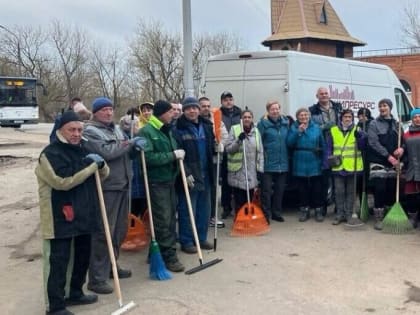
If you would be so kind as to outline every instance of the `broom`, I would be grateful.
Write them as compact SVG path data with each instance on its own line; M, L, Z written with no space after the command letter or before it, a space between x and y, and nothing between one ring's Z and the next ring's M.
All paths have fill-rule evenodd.
M368 201L366 191L366 180L367 180L366 176L366 172L365 170L368 165L364 165L363 175L362 182L362 197L360 207L360 218L363 222L367 222L369 218L369 212ZM366 133L366 119L363 121L363 125L362 129L364 134ZM365 152L363 149L362 154L362 159L364 163L366 163ZM366 110L365 108L363 113L366 118L366 111Z
M248 175L246 153L245 142L244 144L245 138L242 143L243 151L243 156L245 172L246 189L247 199L247 203L240 208L235 218L231 233L232 236L255 236L264 234L270 231L270 228L263 212L259 207L250 201ZM243 132L243 123L241 119L241 129Z
M103 194L101 181L98 169L96 170L95 175L96 186L99 200L101 213L104 229L108 251L110 257L115 290L118 299L119 309L111 313L111 315L119 315L127 312L133 308L137 306L132 300L124 306L122 299L122 295L118 276L117 265L113 248L110 229L107 216Z
M353 196L353 204L352 215L350 219L345 223L345 226L354 228L356 227L360 227L364 225L363 221L362 221L358 218L357 211L357 205L356 207L357 201L357 162L358 158L357 151L357 141L355 138L354 149L354 170L353 168L354 173L353 182L354 180L353 187L354 191ZM349 131L353 133L353 130Z
M398 157L398 166L396 169L397 174L396 179L396 201L385 217L382 222L382 231L386 233L397 234L402 234L411 231L413 227L399 201L400 177L400 157ZM398 123L398 149L401 144L401 128Z
M159 246L156 240L155 235L153 220L149 189L147 171L144 151L141 149L141 159L144 177L146 197L149 216L151 240L149 250L149 262L150 260L149 274L150 278L156 280L167 280L172 278L171 273L167 270L164 262L160 252Z

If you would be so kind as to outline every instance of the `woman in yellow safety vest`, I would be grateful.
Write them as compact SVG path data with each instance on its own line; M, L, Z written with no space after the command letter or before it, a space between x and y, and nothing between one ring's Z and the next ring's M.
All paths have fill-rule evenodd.
M364 146L365 134L358 129L354 123L354 114L351 110L347 109L342 111L338 125L331 128L329 136L327 138L327 147L329 156L338 156L339 163L332 166L331 165L335 188L335 200L337 213L332 225L337 225L350 219L352 215L354 199L355 199L355 176L362 175L363 171L363 161L360 149Z
M241 114L241 118L243 123L243 127L239 124L232 126L226 143L225 150L227 154L228 184L232 187L235 204L235 208L236 214L247 201L246 182L246 177L245 172L247 171L248 185L250 196L254 193L254 189L258 188L258 173L262 173L264 169L264 163L263 148L259 132L253 122L253 113L249 110L244 110ZM245 171L245 166L244 159L246 159L247 169ZM245 152L246 156L244 157L243 145L245 145Z

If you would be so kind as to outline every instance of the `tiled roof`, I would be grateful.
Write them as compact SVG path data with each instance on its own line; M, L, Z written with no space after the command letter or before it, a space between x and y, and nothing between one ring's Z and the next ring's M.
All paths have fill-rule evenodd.
M328 0L272 0L272 11L273 9L273 2L277 1L276 7L281 10L277 15L273 15L277 20L272 22L274 34L262 42L266 45L273 41L309 38L322 39L346 42L351 43L355 46L363 46L365 43L351 36L348 32ZM324 7L327 23L320 23Z

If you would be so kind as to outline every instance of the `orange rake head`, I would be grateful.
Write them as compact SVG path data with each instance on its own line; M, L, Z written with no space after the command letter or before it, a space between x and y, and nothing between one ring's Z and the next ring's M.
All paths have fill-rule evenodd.
M129 213L129 225L126 237L121 247L123 250L130 251L137 251L143 249L147 247L149 243L149 237L146 230L144 223L140 219L133 215Z
M243 237L252 236L256 236L265 234L271 230L261 208L256 205L252 203L247 203L241 207L236 216L231 232L231 236L239 236Z

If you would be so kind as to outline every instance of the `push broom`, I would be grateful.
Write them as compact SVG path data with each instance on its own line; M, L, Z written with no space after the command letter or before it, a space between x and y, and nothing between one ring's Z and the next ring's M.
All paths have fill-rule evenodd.
M398 165L396 168L396 201L385 217L382 222L382 231L386 233L397 234L402 234L411 231L413 227L399 201L400 179L400 157L398 157ZM398 123L398 149L401 144L401 127Z
M357 170L357 163L358 159L357 150L357 141L355 138L354 149L354 166L353 170L354 174L353 181L354 181L353 186L354 191L353 194L353 204L352 215L350 219L345 223L345 226L349 227L354 228L360 227L364 225L364 222L359 219L357 213ZM353 133L353 130L349 131Z
M151 279L158 280L167 280L172 278L171 273L167 270L164 262L160 252L159 246L156 240L155 235L153 220L148 181L147 169L146 164L145 155L143 150L141 150L141 159L144 177L145 185L146 198L148 210L150 224L149 224L151 239L149 250L150 266L149 271L149 275Z
M194 215L192 207L191 202L188 185L186 178L185 170L183 160L179 158L179 165L185 193L190 220L192 230L195 242L197 248L197 252L199 259L199 266L198 266L186 271L185 274L189 275L200 271L221 262L223 259L217 258L203 264L203 258L199 240L196 227Z
M111 262L114 284L116 295L118 299L119 309L111 313L111 315L118 315L123 314L127 312L137 305L132 301L131 301L125 305L123 303L122 296L118 274L116 261L114 253L109 225L106 211L101 182L100 176L98 170L96 170L95 175L96 185L99 199L100 207L104 228L108 250Z

